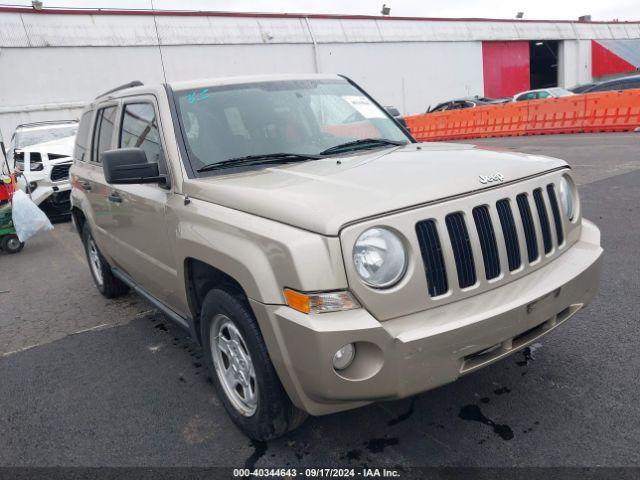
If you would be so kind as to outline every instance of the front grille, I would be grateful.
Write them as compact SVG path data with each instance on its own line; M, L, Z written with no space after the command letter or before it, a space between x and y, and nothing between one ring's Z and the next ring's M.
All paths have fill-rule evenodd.
M447 215L445 220L450 239L457 271L459 284L460 288L466 288L476 283L476 277L474 260L469 236L464 219L464 215L460 212Z
M484 262L486 279L489 280L498 277L500 273L500 266L498 249L493 228L491 221L488 207L486 205L473 208L473 215L479 237Z
M511 209L508 198L497 201L496 205L503 233L509 266L509 270L513 271L519 268L521 264L521 257L515 221Z
M540 222L541 229L545 253L549 253L552 248L552 244L550 227L548 217L544 200L542 194L542 190L539 188L533 191L534 200L536 205Z
M435 221L431 220L427 220L416 224L416 230L419 241L427 279L429 295L433 297L444 294L448 291L448 287L444 260L440 241L438 235Z
M537 237L532 215L528 199L528 195L524 193L517 195L516 198L523 226L527 249L529 262L535 261L538 257Z
M459 289L473 287L481 277L487 281L501 277L501 253L506 256L505 268L512 272L520 271L523 261L521 250L526 247L526 266L539 258L540 248L547 254L553 251L555 239L557 247L564 242L563 224L553 184L549 184L546 189L537 187L532 191L518 193L514 198L502 198L494 204L480 204L471 209L471 213L459 211L443 214L446 234L440 217L421 221L416 224L416 231L425 269L429 296L434 297L447 293L452 286L447 274L452 275L454 267ZM547 201L554 221L556 235L554 240L547 205ZM535 204L538 222L534 222L530 196ZM511 207L512 203L518 207L519 218L515 217ZM443 252L452 252L453 262L446 258ZM474 252L478 258L483 257L480 268L474 258ZM538 238L542 239L542 247L538 248ZM494 218L499 224L494 226Z
M556 233L558 245L562 244L564 240L562 224L562 220L559 209L557 199L555 193L555 189L553 184L547 185L547 190L553 214Z
M72 164L65 164L57 165L53 166L50 177L52 182L65 180L69 178L69 172L71 165Z

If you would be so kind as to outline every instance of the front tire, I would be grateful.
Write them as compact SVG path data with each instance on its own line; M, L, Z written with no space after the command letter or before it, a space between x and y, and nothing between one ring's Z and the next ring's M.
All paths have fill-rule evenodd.
M215 289L209 292L204 299L201 315L201 325L204 356L217 392L233 422L250 438L263 441L279 437L302 424L307 415L292 404L281 383L270 360L267 349L256 321L250 308L245 299L224 290Z
M128 286L119 279L114 276L109 265L100 252L94 240L87 222L85 222L82 232L82 238L88 263L92 277L97 288L104 297L111 299L126 294L129 290Z

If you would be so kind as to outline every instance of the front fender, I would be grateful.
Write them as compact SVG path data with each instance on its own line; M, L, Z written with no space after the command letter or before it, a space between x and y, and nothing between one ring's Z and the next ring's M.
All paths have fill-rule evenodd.
M171 206L175 209L171 217L175 220L177 265L184 265L184 259L194 258L214 267L232 277L240 284L249 298L267 304L284 304L282 289L288 287L304 291L346 289L347 285L339 239L320 235L260 217L192 198L187 205L177 201ZM185 272L183 268L182 275L184 281Z

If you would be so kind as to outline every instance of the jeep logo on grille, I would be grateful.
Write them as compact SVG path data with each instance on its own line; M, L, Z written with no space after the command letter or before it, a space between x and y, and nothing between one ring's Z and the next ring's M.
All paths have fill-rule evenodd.
M494 182L503 182L504 180L504 176L500 173L496 173L492 175L480 175L479 178L480 183L485 184L491 183Z

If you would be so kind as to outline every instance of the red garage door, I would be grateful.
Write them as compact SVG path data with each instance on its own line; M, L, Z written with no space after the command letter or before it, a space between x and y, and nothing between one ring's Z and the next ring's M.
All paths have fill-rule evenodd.
M484 95L492 98L511 96L516 93L530 89L530 57L528 41L518 41L492 42L484 41L483 46L483 61Z

